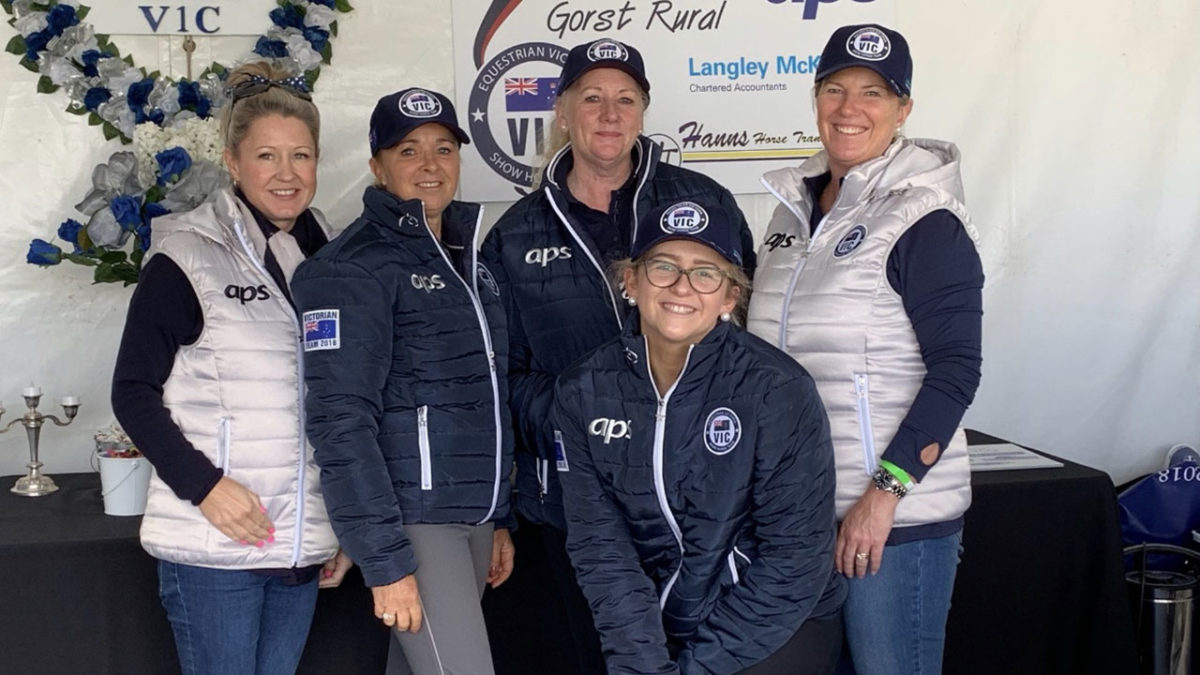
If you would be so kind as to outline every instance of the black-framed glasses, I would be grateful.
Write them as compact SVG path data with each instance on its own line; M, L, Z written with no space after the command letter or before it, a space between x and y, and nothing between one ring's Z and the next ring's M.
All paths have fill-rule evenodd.
M236 102L262 93L273 87L279 87L291 94L305 101L312 101L311 95L308 91L304 80L301 75L283 80L269 80L260 76L253 76L230 89L231 104Z
M728 273L714 266L708 265L697 266L689 269L685 269L669 261L661 259L652 259L642 263L648 281L653 285L660 288L669 288L675 285L682 275L686 275L693 290L701 294L711 294L720 289L728 275Z

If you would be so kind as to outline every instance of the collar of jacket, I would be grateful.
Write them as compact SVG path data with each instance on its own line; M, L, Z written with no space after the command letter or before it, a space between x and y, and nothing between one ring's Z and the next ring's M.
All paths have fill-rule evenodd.
M642 187L654 178L657 166L661 159L661 147L645 136L639 135L632 150L634 162L633 171L635 188L632 207L634 221L631 228L631 241L635 240L640 217L652 206L643 198ZM566 204L566 177L573 165L574 160L570 142L554 155L548 164L544 173L544 188L550 198L560 204Z
M897 136L881 156L853 167L844 177L839 190L838 203L853 204L868 201L876 196L918 185L936 186L947 191L961 201L963 192L959 170L961 156L955 144L929 139L912 139ZM803 181L829 171L828 153L823 149L797 167L789 167L768 172L762 176L762 182L772 193L794 205L801 206L809 201Z
M640 378L650 380L646 341L640 330L640 311L635 307L630 312L619 339L623 347L625 364ZM680 376L680 382L687 376L705 370L702 366L720 351L728 338L738 329L729 322L718 321L716 325L700 342L695 344L689 357L687 369Z
M417 199L404 200L378 186L369 186L363 194L364 216L375 222L392 226L393 230L404 236L421 237L427 236L428 228L422 202ZM482 209L480 204L452 201L442 213L443 241L447 233L452 232L453 240L467 242L473 247L477 226Z

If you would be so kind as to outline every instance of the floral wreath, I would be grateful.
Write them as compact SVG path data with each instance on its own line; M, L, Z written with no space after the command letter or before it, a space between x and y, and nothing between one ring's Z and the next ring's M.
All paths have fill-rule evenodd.
M194 80L175 80L136 66L130 54L123 56L111 40L84 21L90 9L74 0L0 0L18 34L9 41L5 51L21 56L20 65L38 74L37 91L50 94L61 89L69 96L68 112L87 117L89 124L100 127L106 140L117 139L133 146L133 151L119 151L92 170L92 189L74 208L89 220L86 225L71 218L61 223L56 234L70 245L70 251L42 239L33 239L25 260L39 266L57 265L63 260L94 267L94 282L136 283L150 239L151 219L163 214L193 209L228 181L221 160L223 148L217 124L218 111L229 101L224 84L227 68L215 62ZM353 11L348 0L278 0L278 6L269 13L273 26L257 40L252 53L271 60L293 75L303 75L310 91L320 74L320 66L331 62L330 38L337 35L337 14Z

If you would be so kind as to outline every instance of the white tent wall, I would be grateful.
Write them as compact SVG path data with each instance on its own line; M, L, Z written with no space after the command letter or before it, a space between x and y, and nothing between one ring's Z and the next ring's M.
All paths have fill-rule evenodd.
M909 38L915 59L914 110L905 132L956 141L963 153L968 204L979 227L986 274L984 381L966 421L968 425L1104 469L1119 482L1154 469L1173 442L1200 443L1200 112L1200 54L1193 45L1200 28L1200 4L1190 0L1102 4L1081 0L978 2L901 2L896 26ZM1 398L8 408L3 424L21 414L20 389L33 380L46 392L41 410L61 414L57 399L70 392L84 399L79 417L69 429L44 428L41 449L49 474L88 470L92 433L112 422L109 381L131 288L90 284L90 269L65 264L45 271L23 262L30 238L49 238L90 186L89 170L116 150L81 118L64 113L65 97L35 93L35 77L8 55L0 58L0 289ZM366 124L376 98L404 86L419 85L450 92L453 84L449 2L358 0L355 11L341 19L332 66L324 68L315 97L323 116L320 186L315 202L341 227L359 211L361 189L368 184ZM178 46L164 38L117 39L147 68L182 74ZM28 455L25 435L16 428L0 438L0 475L22 472ZM200 57L211 53L227 64L249 48L247 38L201 40ZM743 196L738 199L759 237L774 205L768 196ZM508 204L489 204L487 222L492 223Z

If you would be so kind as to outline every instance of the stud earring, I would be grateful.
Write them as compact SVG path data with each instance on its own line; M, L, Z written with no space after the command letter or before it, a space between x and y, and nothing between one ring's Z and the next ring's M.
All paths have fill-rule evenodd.
M628 297L627 300L628 305L632 307L637 305L636 299L632 297Z
M722 312L719 317L722 322L728 322L732 320L732 315L728 312Z

